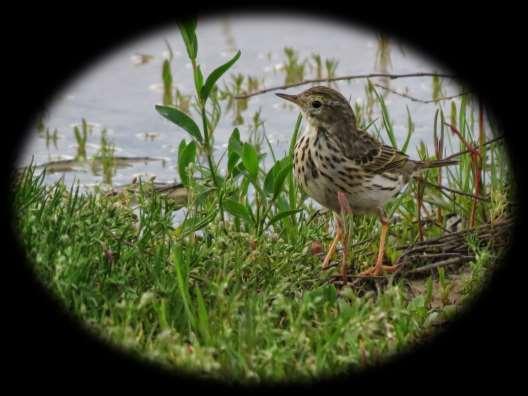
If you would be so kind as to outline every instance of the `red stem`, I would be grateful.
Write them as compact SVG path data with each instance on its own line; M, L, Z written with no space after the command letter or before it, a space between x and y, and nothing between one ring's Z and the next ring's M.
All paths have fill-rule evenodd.
M470 155L473 173L474 195L479 197L481 188L481 181L482 159L481 155L482 145L477 148L472 144L465 139L457 128L447 123L444 123L451 129L452 133L456 135L462 142L466 147ZM476 220L476 214L478 199L474 198L472 204L470 213L469 228L474 227ZM479 122L483 119L482 113L482 109L480 107ZM481 124L479 128L482 128ZM482 139L482 136L479 137Z

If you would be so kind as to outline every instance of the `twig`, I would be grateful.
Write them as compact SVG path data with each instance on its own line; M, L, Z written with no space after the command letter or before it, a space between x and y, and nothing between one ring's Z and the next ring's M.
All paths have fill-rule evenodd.
M472 149L478 149L482 147L484 147L491 144L503 139L505 137L502 135L488 141L481 145L475 147ZM457 157L472 152L470 151L473 151L468 149L463 151L456 153L444 158L444 160L449 160Z
M454 126L444 121L444 125L448 126L451 130L453 134L457 136L467 149L466 152L468 152L472 154L473 155L478 154L477 147L476 147L471 143L467 141L459 130Z
M375 86L383 89L394 94L408 99L414 102L417 102L426 104L435 103L439 101L448 100L463 96L469 94L471 93L469 92L464 92L454 95L445 97L441 97L436 99L427 100L416 98L410 95L400 92L397 91L385 86L380 84L374 83Z
M474 193L476 196L480 195L481 176L482 160L480 149L480 144L478 150L473 143L467 141L458 129L454 126L448 123L443 123L449 127L454 135L455 134L466 147L470 154L473 175ZM477 199L473 199L470 215L469 223L470 227L473 227L476 221L476 217ZM481 137L481 142L483 140Z
M460 257L460 254L455 252L430 253L426 252L416 252L413 254L408 254L407 257L411 257L419 259L439 259L439 258L443 259L451 257Z
M332 78L312 79L304 80L300 82L267 88L248 94L235 96L234 99L247 99L254 96L273 91L281 89L287 89L303 85L315 83L321 83L338 81L360 79L379 77L393 79L415 77L430 77L434 76L446 78L457 78L455 75L445 74L422 72L417 73L399 74L377 73L351 75Z
M444 260L417 268L403 272L408 274L425 272L435 268L448 265L459 264L469 261L475 258L474 256L465 255L465 256L452 257L452 258Z
M425 183L424 184L451 192L460 195L462 195L476 199L485 201L489 201L490 200L488 197L484 197L479 195L476 195L447 187L433 183L430 182L423 179L421 180Z
M494 230L493 235L497 237L497 229L503 227L507 228L512 226L513 222L512 218L505 218L493 224L483 224L477 227L463 230L446 235L444 235L426 240L424 243L420 244L405 245L396 247L397 250L412 248L403 254L408 254L412 252L429 248L434 244L439 244L436 246L441 246L446 243L451 241L455 242L461 238L465 238L469 233L477 233L481 239L487 230Z
M396 247L397 251L406 249L394 264L398 266L395 272L389 276L364 276L357 274L347 274L348 285L360 293L365 292L374 288L384 287L391 284L394 279L414 274L421 276L434 269L445 266L461 265L475 259L474 251L468 244L467 235L475 233L479 246L487 246L494 249L505 248L508 244L513 222L512 218L506 217L494 223L487 223L474 228L465 230L416 243L411 245ZM338 287L344 285L341 275L335 275L327 279Z

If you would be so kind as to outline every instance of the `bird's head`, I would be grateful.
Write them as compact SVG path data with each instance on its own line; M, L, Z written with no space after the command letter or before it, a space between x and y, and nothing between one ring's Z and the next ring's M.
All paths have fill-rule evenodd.
M290 95L282 93L276 93L279 97L292 102L299 106L304 116L310 124L317 127L320 126L330 129L337 123L346 123L355 127L356 123L355 117L352 109L348 101L342 94L335 90L324 86L315 86L304 91L296 95Z

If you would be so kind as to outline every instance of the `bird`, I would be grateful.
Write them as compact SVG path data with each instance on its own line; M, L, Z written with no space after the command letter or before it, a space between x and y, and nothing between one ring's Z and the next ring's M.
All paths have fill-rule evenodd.
M308 195L320 204L333 212L336 225L334 238L322 263L323 270L328 268L340 241L343 247L343 255L339 272L346 284L347 276L348 248L349 237L345 224L346 214L375 215L379 218L381 225L378 253L374 265L359 273L361 277L378 276L396 271L397 266L383 265L386 240L390 222L384 208L386 204L396 197L415 175L422 170L456 164L457 160L414 160L404 153L391 146L386 145L367 132L358 128L356 118L348 100L337 90L324 86L314 86L296 95L277 93L277 96L293 103L300 108L306 127L295 144L292 161L295 180Z

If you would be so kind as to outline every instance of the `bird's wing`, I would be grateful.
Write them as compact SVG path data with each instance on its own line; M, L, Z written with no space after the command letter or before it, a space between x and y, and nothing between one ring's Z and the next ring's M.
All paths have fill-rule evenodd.
M409 159L407 155L397 150L390 146L382 145L378 147L378 152L373 156L369 157L363 165L364 168L374 172L381 172L392 171L398 173L407 173Z
M383 144L365 131L355 130L352 139L347 139L347 141L342 143L342 147L348 158L367 171L378 173L390 171L407 175L411 173L413 169L412 162L407 155L389 146Z

